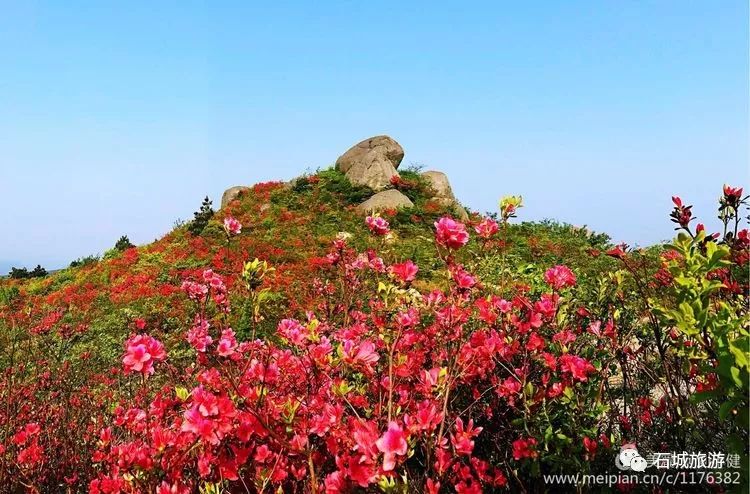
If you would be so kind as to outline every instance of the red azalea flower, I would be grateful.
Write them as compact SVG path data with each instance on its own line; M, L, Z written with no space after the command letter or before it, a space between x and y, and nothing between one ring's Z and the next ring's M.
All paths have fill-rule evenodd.
M488 239L497 233L499 228L497 222L489 218L484 218L481 222L474 227L474 229L479 236L484 239Z
M532 332L530 335L526 345L527 350L532 351L540 350L544 348L545 342L543 338L539 336L536 332Z
M743 189L744 188L740 187L735 188L725 184L723 187L723 192L726 199L730 202L736 202L742 197Z
M390 266L389 271L390 273L403 283L408 283L414 280L419 269L417 265L410 260L397 264Z
M568 373L575 379L584 383L588 379L587 374L595 372L595 368L585 358L573 355L567 354L560 357L559 356L560 368L563 372Z
M610 249L605 253L609 256L617 258L624 258L626 254L627 245L623 243L618 245Z
M591 439L584 435L583 441L583 445L589 457L595 456L598 447L598 443L595 439Z
M535 458L539 455L535 448L537 444L537 440L533 438L519 438L512 443L513 453L513 457L516 461L520 460L524 458Z
M456 452L461 455L471 455L474 447L474 438L482 431L482 427L474 427L474 423L471 418L465 428L461 418L456 418L456 433L451 436L451 442Z

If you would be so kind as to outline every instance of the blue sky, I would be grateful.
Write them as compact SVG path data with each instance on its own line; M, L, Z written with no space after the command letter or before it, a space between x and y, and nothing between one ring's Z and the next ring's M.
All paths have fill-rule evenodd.
M670 196L676 193L695 205L694 212L714 226L715 200L724 182L748 186L748 14L746 1L374 2L17 2L0 1L0 189L6 208L0 219L0 262L58 267L79 256L106 250L124 233L137 243L148 242L168 231L176 218L188 219L206 193L217 201L225 187L291 177L334 162L349 146L365 137L386 133L399 140L406 150L405 162L447 172L458 197L474 210L495 210L500 195L523 194L526 203L521 219L554 218L608 232L616 241L647 244L671 237Z

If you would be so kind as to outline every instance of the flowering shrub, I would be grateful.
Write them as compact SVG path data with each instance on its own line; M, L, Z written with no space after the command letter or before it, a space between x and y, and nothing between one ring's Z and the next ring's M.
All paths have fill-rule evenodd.
M312 251L309 217L299 216L301 195L317 217L326 214L331 194L325 176L306 180L304 190L281 192L275 185L261 185L206 226L198 237L179 236L80 269L92 284L106 267L108 289L70 290L51 277L39 309L24 308L36 296L17 283L0 286L0 356L4 370L0 406L0 483L33 492L82 491L97 493L138 492L460 492L544 490L540 473L612 472L612 461L621 444L634 443L648 451L693 450L747 452L747 265L750 249L747 231L739 229L739 211L745 204L741 189L726 188L719 204L726 231L718 237L690 227L692 215L679 200L673 217L683 233L669 249L641 252L585 240L569 263L544 247L544 257L523 259L513 247L518 230L508 223L521 205L520 197L504 199L499 219L475 217L465 224L441 213L401 225L396 216L344 217L327 233L324 252ZM284 222L285 234L270 242L265 229L270 216ZM153 273L154 255L171 250L164 272ZM120 333L96 332L106 320ZM423 225L419 236L407 237L414 225ZM207 261L196 266L187 251ZM534 256L530 238L523 245Z
M592 395L599 386L593 362L611 347L593 344L593 336L581 331L591 316L565 305L576 279L567 267L555 266L544 276L552 290L532 299L520 292L511 302L479 289L478 280L452 257L445 266L448 289L422 293L409 286L419 271L411 260L389 265L375 254L357 253L340 238L332 244L328 266L312 284L325 297L316 310L307 312L304 320L283 319L273 339L238 342L222 314L227 312L224 283L214 272L204 271L201 282L185 281L185 294L196 303L195 318L186 338L196 352L195 364L185 369L189 374L174 387L155 388L150 402L121 403L115 414L116 429L101 431L108 438L94 454L103 469L89 489L103 493L104 486L117 485L119 489L149 491L165 483L171 489L193 489L197 483L252 485L254 490L274 489L293 490L304 485L313 491L344 492L356 487L396 488L397 484L428 491L451 485L460 493L505 486L512 471L526 468L526 460L538 457L537 444L556 449L562 456L578 449L572 424L595 431L602 406L586 409L580 397ZM436 244L456 251L470 239L464 225L446 217L435 223ZM129 340L124 361L126 371L150 372L146 341L137 336ZM513 424L520 421L533 430L551 432L542 437L520 437ZM375 294L374 298L350 296L354 294ZM367 217L368 227L378 223ZM382 276L391 272L392 282Z

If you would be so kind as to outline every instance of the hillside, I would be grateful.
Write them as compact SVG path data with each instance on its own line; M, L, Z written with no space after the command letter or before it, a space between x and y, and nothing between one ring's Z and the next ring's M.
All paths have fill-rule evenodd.
M0 492L155 492L163 493L206 492L485 492L547 489L541 475L569 471L608 473L621 444L636 442L641 452L663 450L722 451L747 458L747 282L748 236L736 226L719 239L691 226L692 212L676 197L672 219L684 233L671 245L635 251L609 244L608 236L553 222L517 222L523 211L520 197L503 197L498 212L486 216L463 210L440 173L398 168L403 153L379 136L354 146L334 166L286 183L274 182L229 189L218 212L205 211L151 244L113 250L42 278L0 281L0 355L5 381L0 387ZM745 202L741 189L729 189L722 198L737 218ZM370 209L373 198L397 198L402 206ZM373 148L379 151L362 176L356 167ZM737 467L737 483L746 481L747 471Z
M340 172L330 169L297 179L291 184L276 182L257 184L215 214L200 235L191 235L187 224L176 228L157 241L122 251L111 249L101 259L91 258L82 265L61 270L46 277L29 281L5 280L4 286L19 288L23 308L15 316L24 315L15 323L36 327L40 332L60 324L88 329L75 342L82 353L95 344L100 353L101 341L85 336L105 334L112 338L111 356L120 352L120 339L127 335L134 317L158 320L176 327L184 323L188 304L179 288L183 280L198 276L207 267L225 276L230 291L241 275L244 262L257 258L274 266L275 272L265 283L288 315L303 313L307 302L299 298L305 290L298 282L308 279L324 261L332 241L342 232L351 233L350 244L359 251L382 247L381 242L369 235L361 213L354 207L373 193L369 188L352 186ZM605 250L611 246L606 235L589 234L585 230L553 222L509 225L506 254L521 266L566 264L580 271L597 274L615 265L607 257L593 258L590 250ZM420 282L428 287L441 263L432 252L432 223L452 210L432 201L432 192L416 171L401 170L404 185L399 185L414 202L415 207L382 212L390 223L393 234L392 246L387 248L398 259L411 259L420 266ZM230 215L243 224L242 232L229 245L221 222Z

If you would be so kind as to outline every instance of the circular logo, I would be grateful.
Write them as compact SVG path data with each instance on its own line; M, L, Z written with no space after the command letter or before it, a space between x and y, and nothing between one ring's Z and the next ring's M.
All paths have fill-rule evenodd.
M626 471L632 470L638 472L644 472L647 466L647 461L642 457L640 455L635 445L627 444L622 446L620 453L615 457L615 465L619 470Z

